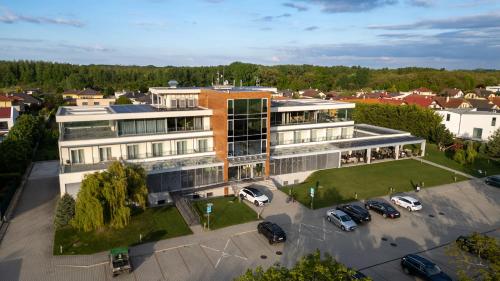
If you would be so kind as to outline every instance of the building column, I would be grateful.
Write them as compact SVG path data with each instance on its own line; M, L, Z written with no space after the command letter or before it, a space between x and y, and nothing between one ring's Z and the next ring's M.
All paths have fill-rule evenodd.
M421 144L421 155L422 157L425 156L426 141L423 141Z
M369 164L371 163L371 148L368 148L366 152L366 163Z
M400 145L397 145L393 148L395 148L394 150L395 156L394 156L397 161L399 159Z

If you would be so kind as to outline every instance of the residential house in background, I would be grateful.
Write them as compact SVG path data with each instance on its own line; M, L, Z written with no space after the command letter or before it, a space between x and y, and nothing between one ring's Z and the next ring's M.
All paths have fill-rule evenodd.
M474 91L466 93L464 96L464 98L469 99L488 99L493 98L496 96L495 93L494 93L483 88L476 88L478 89L474 89Z
M495 111L499 109L499 108L500 107L490 100L486 99L467 99L467 101L471 106L471 108L475 108L478 111Z
M326 96L323 92L317 89L305 89L307 90L303 90L299 91L299 95L302 97L311 98L317 98L324 99Z
M10 129L14 126L15 122L19 115L19 114L18 110L14 107L10 106L12 107L0 107L0 143L8 133Z
M4 108L7 107L13 107L19 112L23 112L24 110L24 105L21 98L20 98L16 96L11 96L7 94L0 94L0 107Z
M107 106L115 104L115 101L117 101L113 98L96 98L98 99L90 98L86 98L84 99L78 99L74 100L74 104L77 106Z
M462 98L452 98L448 96L446 97L435 97L434 100L436 105L435 109L448 109L467 108L471 108L472 106L468 101Z
M443 118L442 122L446 127L455 137L480 141L487 141L494 131L500 127L499 120L500 122L500 113L483 111L478 111L474 109L463 108L461 109L450 109L437 111L437 114L441 115Z
M487 86L484 88L488 91L495 93L496 95L500 95L500 85L496 86Z
M441 96L453 98L461 98L465 95L464 94L460 89L454 88L446 88L442 90L439 95Z
M21 93L10 93L5 95L8 97L15 97L18 101L24 105L24 107L40 106L42 105L42 101L39 99L31 95L24 92L19 92Z
M118 105L87 107L60 107L55 118L60 128L59 151L61 168L59 177L61 193L76 195L85 174L106 169L110 162L115 160L142 165L148 173L148 200L151 205L163 204L171 200L171 194L186 195L195 193L204 197L233 194L249 181L272 179L278 184L285 185L304 180L309 174L317 170L340 167L345 165L366 164L383 159L398 159L402 154L402 146L406 144L418 144L425 152L425 140L412 136L408 133L384 128L354 123L352 114L355 104L350 102L328 101L313 98L295 99L280 98L272 100L273 92L265 87L237 87L229 85L206 87L176 87L177 83L164 87L150 87L152 103L147 105Z
M413 94L424 96L435 96L435 95L432 90L429 89L425 87L422 87L412 90Z

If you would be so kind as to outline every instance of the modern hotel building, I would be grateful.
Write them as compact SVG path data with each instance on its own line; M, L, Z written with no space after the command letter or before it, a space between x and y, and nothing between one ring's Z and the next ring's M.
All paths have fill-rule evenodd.
M355 125L351 117L356 104L312 99L271 99L276 88L219 86L199 88L180 88L174 84L169 87L150 87L152 100L150 105L118 105L87 107L60 107L56 117L60 132L59 148L60 156L60 186L61 194L67 193L76 196L85 174L103 170L113 161L140 164L145 168L148 174L149 201L152 206L170 201L171 192L196 193L202 196L231 194L235 185L254 180L271 179L281 186L302 181L313 171L376 161L383 151L393 159L398 159L402 154L402 146L408 144L419 144L423 154L425 147L425 140L413 136L409 133L367 125Z

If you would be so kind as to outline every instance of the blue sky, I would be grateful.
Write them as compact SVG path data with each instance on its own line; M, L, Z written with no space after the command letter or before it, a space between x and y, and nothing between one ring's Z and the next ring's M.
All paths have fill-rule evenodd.
M279 64L358 65L377 68L386 67L424 66L449 69L500 68L500 0L281 0L84 0L18 0L6 1L0 0L0 59L30 59L85 64L158 65L216 65L239 61L271 65Z

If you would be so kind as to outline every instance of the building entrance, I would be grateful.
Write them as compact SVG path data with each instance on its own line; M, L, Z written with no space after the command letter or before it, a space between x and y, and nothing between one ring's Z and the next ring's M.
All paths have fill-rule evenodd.
M264 176L264 163L252 163L250 164L245 164L234 166L229 167L229 180L232 181L236 181L250 179L260 178Z

